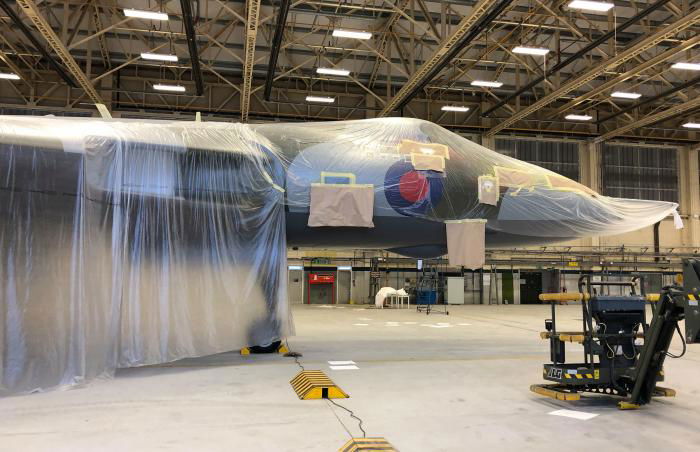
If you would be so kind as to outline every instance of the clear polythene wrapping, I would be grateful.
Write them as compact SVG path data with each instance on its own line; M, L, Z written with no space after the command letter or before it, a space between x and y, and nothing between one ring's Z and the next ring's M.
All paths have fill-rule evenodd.
M0 395L78 384L99 376L111 376L116 368L160 363L269 343L292 332L286 302L286 256L283 182L274 183L285 164L264 138L242 125L114 121L110 122L41 118L1 117L0 130Z
M286 245L384 249L414 257L433 257L447 254L446 221L484 219L486 248L540 245L580 237L622 233L654 224L676 211L676 203L608 198L553 172L493 152L427 121L399 118L313 123L244 125L223 123L0 117L0 395L74 384L112 373L118 367L152 364L268 343L291 333L291 322L286 302ZM308 227L312 183L371 185L374 195L371 227L328 226ZM490 184L479 201L479 180Z
M428 121L405 118L382 118L368 120L325 123L270 124L253 126L256 131L267 138L284 155L288 165L286 185L288 206L287 227L289 244L305 246L381 248L416 257L431 257L446 254L445 220L486 219L486 248L540 245L583 237L617 234L639 229L662 220L676 211L677 203L637 200L605 197L574 181L542 168L492 151ZM305 225L309 207L309 187L324 177L335 182L349 180L357 184L371 184L375 191L373 229L369 231L358 228L317 228L311 235ZM496 192L486 203L479 200L479 179L495 185Z

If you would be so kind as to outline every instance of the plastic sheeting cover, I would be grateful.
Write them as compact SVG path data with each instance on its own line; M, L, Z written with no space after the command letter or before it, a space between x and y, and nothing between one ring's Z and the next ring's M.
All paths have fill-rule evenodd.
M268 342L285 335L291 329L285 294L285 241L327 246L391 249L421 257L438 256L446 252L445 220L486 219L486 247L546 244L578 237L625 233L656 223L676 210L676 203L608 198L548 170L498 154L427 121L399 118L313 123L243 125L218 123L1 117L0 132L0 394L78 383L100 375L110 375L116 367L158 363ZM375 228L308 228L311 184L323 182L373 185ZM495 205L479 203L479 176L495 177L499 190ZM416 154L441 158L441 171L413 167Z
M268 144L246 126L230 124L206 124L79 121L42 118L1 118L0 126L0 395L81 383L96 377L112 375L117 367L153 364L238 349L243 346L269 343L292 332L286 302L286 257L283 193L273 185L274 166L281 161Z
M676 203L613 198L603 196L580 184L546 169L494 152L428 121L405 118L382 118L376 119L322 123L264 124L251 126L272 142L289 160L286 187L290 218L300 214L305 219L308 212L310 185L320 181L324 171L353 174L357 184L374 184L375 198L374 237L385 234L381 245L406 246L415 236L445 245L444 229L432 228L430 233L425 222L410 221L406 217L440 223L446 220L485 219L487 247L545 244L581 237L618 234L639 229L662 220L677 209ZM488 176L496 180L499 192L495 205L479 202L479 176ZM443 172L416 167L412 159L420 152L422 142L425 156L445 155ZM373 238L358 235L357 246L368 245ZM346 235L341 238L349 243L351 236Z

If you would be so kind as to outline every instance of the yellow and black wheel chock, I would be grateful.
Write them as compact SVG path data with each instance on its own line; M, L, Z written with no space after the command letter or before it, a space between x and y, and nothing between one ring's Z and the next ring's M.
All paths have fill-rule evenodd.
M349 396L343 391L323 372L319 370L303 370L289 382L301 400L326 399L349 398Z
M347 442L344 446L339 449L339 452L373 451L384 451L391 452L396 450L384 437L370 437L368 438L353 438Z

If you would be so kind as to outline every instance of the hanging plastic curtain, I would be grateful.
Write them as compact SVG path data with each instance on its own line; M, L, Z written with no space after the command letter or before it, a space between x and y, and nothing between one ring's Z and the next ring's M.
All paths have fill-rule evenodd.
M262 139L243 125L182 123L154 124L127 121L97 122L36 118L4 118L0 123L0 291L0 395L81 383L101 375L111 375L117 367L160 363L268 343L291 333L291 323L286 304L286 254L283 191L272 179L284 163Z

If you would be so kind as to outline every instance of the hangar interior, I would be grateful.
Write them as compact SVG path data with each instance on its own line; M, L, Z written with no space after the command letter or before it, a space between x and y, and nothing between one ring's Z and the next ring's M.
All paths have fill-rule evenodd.
M0 160L2 235L0 284L0 450L481 450L614 447L622 450L697 449L700 358L697 299L693 261L700 256L700 3L693 0L162 0L0 0ZM573 233L547 236L548 206L535 185L509 186L502 199L534 197L520 231L530 242L488 238L498 232L489 216L477 266L456 265L446 251L421 253L418 238L401 250L399 237L434 234L400 221L416 215L422 220L461 221L457 205L478 187L461 187L453 169L467 155L466 169L482 157L535 165L582 197L634 200ZM364 148L417 139L412 127L443 137L446 150L448 209L432 200L433 180L418 168L375 184L374 235L351 232L346 224L334 235L306 224L307 204L293 203L294 186L312 170L340 185L366 184L376 164L368 150L366 166L332 168ZM320 370L350 397L335 399L326 388L318 400L302 400L291 379L312 368ZM574 220L587 216L588 203L558 204ZM603 226L611 213L631 224L622 232ZM177 192L162 174L181 164ZM265 310L264 320L246 325L237 319ZM671 206L658 220L652 209ZM377 209L392 209L389 223ZM462 138L476 144L461 151ZM236 301L222 309L221 298Z

